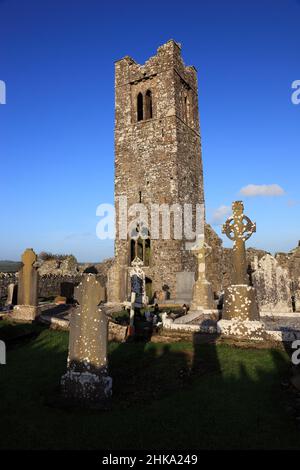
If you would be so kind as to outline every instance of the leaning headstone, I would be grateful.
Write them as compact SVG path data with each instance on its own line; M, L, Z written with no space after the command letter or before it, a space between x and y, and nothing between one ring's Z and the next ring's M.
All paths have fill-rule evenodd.
M257 298L260 314L269 314L267 313L278 315L290 314L293 310L292 305L292 297L290 289L290 279L287 270L281 267L276 259L272 255L267 254L259 261L256 269L252 274L252 281L257 293Z
M256 224L251 221L248 217L244 215L244 207L242 201L237 201L232 204L233 214L225 223L222 231L226 234L228 238L234 242L233 251L233 283L225 292L222 319L218 323L218 331L226 336L238 337L251 340L264 340L265 329L263 324L260 319L256 298L255 288L249 285L249 279L247 271L247 263L245 245L245 241L249 239L256 230Z
M32 249L26 249L22 256L22 266L18 275L18 297L17 304L14 308L12 315L13 318L18 320L31 321L35 320L39 313L38 302L38 285L39 277L38 270L35 264L37 260L37 256Z
M99 306L101 294L99 283L94 274L84 274L82 281L75 290L75 297L80 306L71 315L70 327L69 346L68 366L66 374L62 376L61 382L62 392L64 398L78 404L89 407L106 408L112 393L112 380L108 373L107 345L108 337L108 322L106 314Z

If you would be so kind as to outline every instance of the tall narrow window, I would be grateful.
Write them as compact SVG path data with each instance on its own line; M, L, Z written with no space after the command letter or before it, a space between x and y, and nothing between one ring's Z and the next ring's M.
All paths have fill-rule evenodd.
M152 92L149 90L147 90L145 97L145 119L150 119L153 117L152 102Z
M139 121L143 120L143 97L142 93L139 93L137 97L137 121Z
M188 123L187 122L188 113L187 108L187 97L184 93L183 98L183 118L184 122Z
M148 229L145 227L141 228L139 223L136 228L132 233L132 237L130 241L130 263L137 257L142 260L145 266L149 266L150 263L151 249L150 235Z

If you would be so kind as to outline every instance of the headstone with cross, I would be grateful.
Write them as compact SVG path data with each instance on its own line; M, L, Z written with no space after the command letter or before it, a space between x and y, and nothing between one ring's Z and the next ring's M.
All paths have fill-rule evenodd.
M255 288L249 285L249 279L247 271L247 265L245 243L256 230L256 224L251 221L244 213L243 201L237 201L232 204L233 216L229 217L223 227L222 231L234 243L233 250L233 262L232 285L225 290L222 319L218 324L219 331L228 336L236 336L251 340L264 340L265 330L264 326L260 321Z
M247 262L246 257L245 242L250 238L252 234L256 232L256 224L251 221L244 213L244 206L242 201L235 201L232 206L233 211L233 215L227 219L226 223L223 226L222 233L226 234L229 239L233 241L233 260L234 270L232 274L233 276L233 284L237 285L240 284L244 284L249 285L249 278L247 272Z
M25 250L22 256L22 266L18 274L18 297L17 304L14 308L13 315L14 318L20 320L33 321L39 313L38 304L38 289L39 279L38 270L35 264L37 260L37 254L30 248Z
M71 315L70 326L69 347L68 366L66 374L61 378L62 393L65 398L82 405L103 408L107 407L112 391L112 380L108 374L107 344L108 338L108 322L106 314L99 306L102 296L101 285L97 280L95 274L84 274L82 282L75 288L75 299L78 301L79 305Z
M212 253L212 249L204 240L204 238L200 238L197 242L192 248L192 253L196 256L197 260L197 277L193 287L193 299L191 305L191 311L200 311L204 312L209 310L214 310L215 306L211 284L206 277L206 258Z

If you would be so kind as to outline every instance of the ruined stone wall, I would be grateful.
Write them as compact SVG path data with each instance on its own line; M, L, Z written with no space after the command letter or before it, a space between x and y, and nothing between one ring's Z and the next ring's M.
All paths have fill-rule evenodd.
M180 47L173 40L158 48L157 55L151 58L142 66L129 57L116 62L115 69L115 204L117 212L117 218L115 250L115 265L112 270L108 292L110 302L123 301L124 292L120 293L120 286L124 284L119 278L118 272L129 279L128 273L130 262L130 240L119 240L118 196L127 196L128 207L141 202L149 208L151 204L198 203L203 202L203 183L199 125L197 86L197 76L194 68L185 66L182 60ZM151 239L151 250L150 265L144 268L146 276L152 280L152 292L161 290L163 285L168 284L172 299L176 298L176 273L184 271L195 271L196 265L192 252L185 250L185 240L173 240L171 231L171 239L163 240L161 236L156 240ZM152 95L152 118L137 121L137 97L140 92L144 97L149 89Z
M222 288L224 289L230 286L233 282L232 275L234 267L233 268L232 249L230 248L223 248L223 275ZM250 284L252 284L251 279L252 264L257 257L258 261L269 252L262 250L249 247L246 251L247 262L248 268L248 272L250 279Z
M39 291L38 296L41 298L48 298L55 297L59 295L64 294L64 288L66 292L69 290L67 284L73 285L74 287L79 284L82 278L82 274L78 273L77 275L72 276L70 275L62 276L51 274L40 276L39 281ZM7 296L7 288L10 283L18 284L18 279L16 274L12 274L0 273L0 298L5 299ZM105 285L102 274L98 274L96 277L102 286L106 286Z
M274 256L280 266L286 269L289 275L291 281L290 284L291 293L293 298L293 307L298 313L300 310L300 241L297 248L288 253L278 253Z
M17 281L17 277L15 273L0 273L0 299L5 298L6 298L7 294L7 287L12 283L16 283Z
M293 291L300 289L300 246L288 253L276 253L275 258L281 267L285 268L288 272L291 279L293 283L292 288Z
M212 284L212 288L215 296L222 291L223 279L224 264L223 253L222 241L215 232L209 224L205 224L205 240L208 245L212 248L212 252L206 259L206 272L207 280Z

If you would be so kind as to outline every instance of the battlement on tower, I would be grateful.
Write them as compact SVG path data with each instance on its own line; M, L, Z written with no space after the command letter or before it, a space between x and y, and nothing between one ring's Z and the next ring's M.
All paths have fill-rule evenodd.
M190 87L195 90L197 89L197 72L195 66L186 66L181 55L181 44L178 43L171 39L157 49L157 54L148 59L144 64L137 63L134 59L129 56L127 56L115 62L115 86L121 86L127 84L134 83L151 78L153 76L166 72L166 70L171 69L175 70L187 84Z

